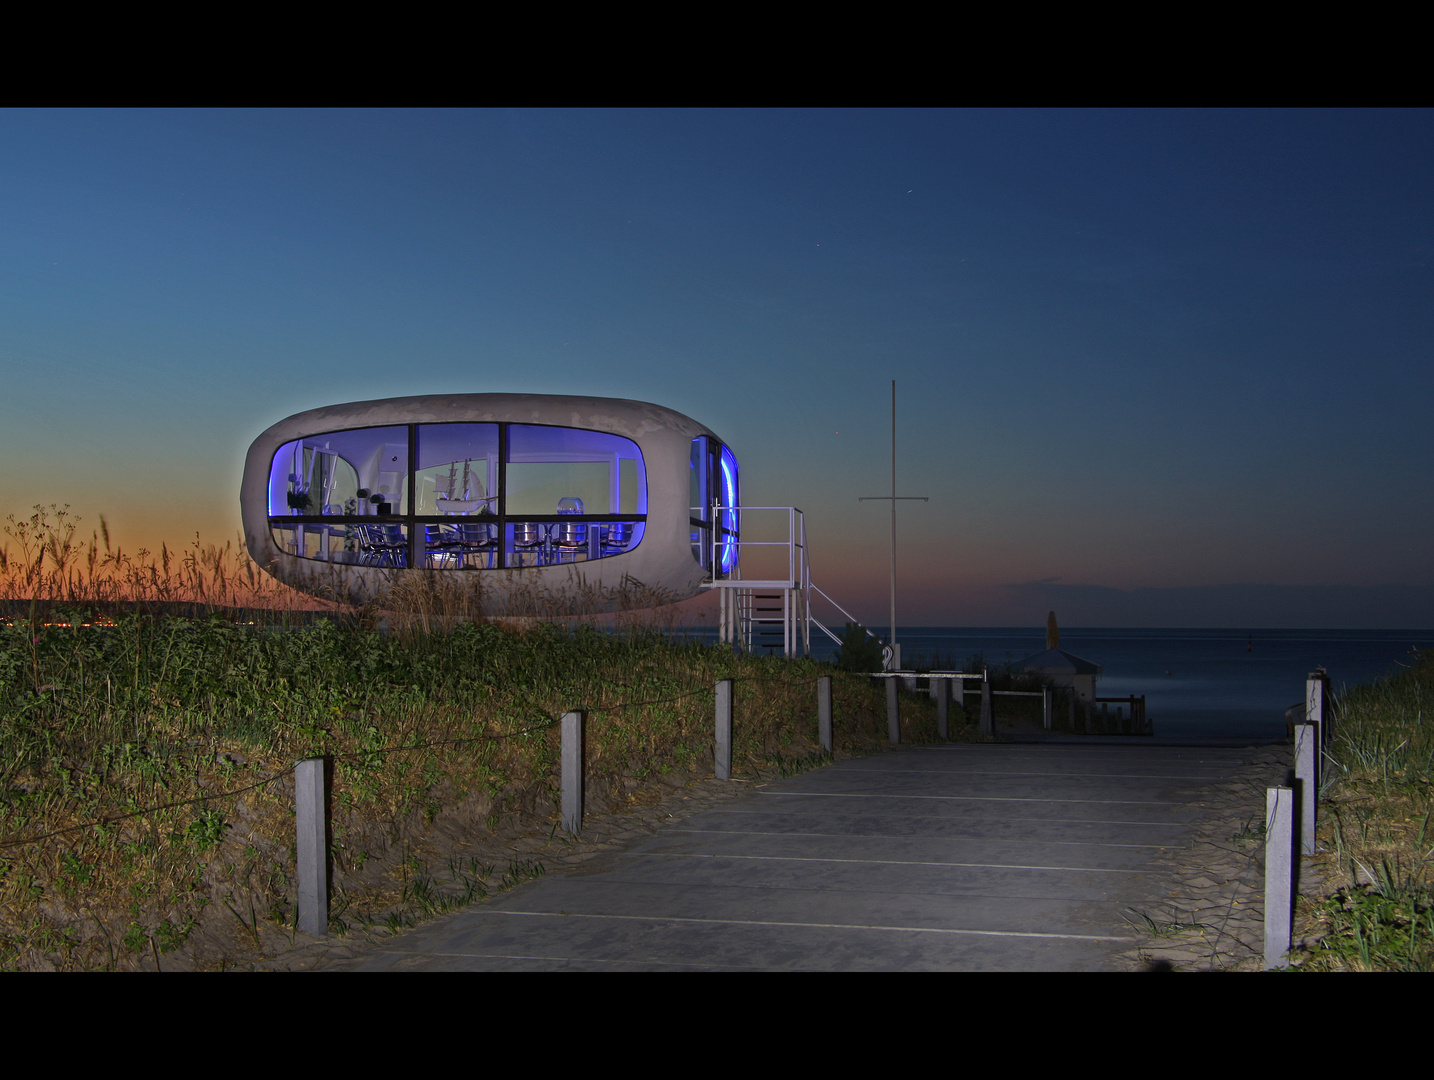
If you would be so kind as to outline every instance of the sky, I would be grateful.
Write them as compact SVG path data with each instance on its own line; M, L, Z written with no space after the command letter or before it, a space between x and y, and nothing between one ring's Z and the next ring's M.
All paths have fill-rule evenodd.
M648 400L687 414L721 435L741 461L744 503L799 506L806 514L814 581L865 622L887 624L890 520L887 504L857 499L891 492L891 383L895 379L897 494L928 497L898 508L898 623L913 625L1042 625L1053 608L1064 626L1434 627L1430 417L1434 394L1434 111L494 110L490 111L2 111L0 132L0 517L67 503L88 531L102 516L127 548L235 538L243 455L259 432L292 413L339 402L436 393L562 393Z

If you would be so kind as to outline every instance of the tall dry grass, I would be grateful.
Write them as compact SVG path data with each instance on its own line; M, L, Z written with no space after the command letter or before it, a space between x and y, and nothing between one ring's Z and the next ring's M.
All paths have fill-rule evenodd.
M192 543L172 550L163 542L158 553L141 548L131 554L113 541L103 515L87 539L69 506L52 506L35 506L28 519L7 515L0 544L0 601L5 615L47 615L62 606L91 614L106 614L122 608L149 610L178 605L243 612L289 612L337 608L285 586L263 572L248 553L242 538L220 545L203 543L197 533Z
M390 570L377 594L363 605L346 602L347 586L333 567L315 562L308 590L300 591L270 577L250 555L242 536L222 545L203 543L198 533L188 545L127 552L113 540L103 515L87 539L70 507L36 506L28 519L7 515L0 542L0 617L47 620L56 613L87 618L110 616L121 610L170 611L195 616L218 611L252 620L287 619L297 613L342 615L399 632L441 632L466 622L499 619L519 628L549 621L632 630L681 631L682 615L671 592L629 579L605 590L585 581L575 564L567 580L554 585L538 572L510 571L500 592L482 572Z

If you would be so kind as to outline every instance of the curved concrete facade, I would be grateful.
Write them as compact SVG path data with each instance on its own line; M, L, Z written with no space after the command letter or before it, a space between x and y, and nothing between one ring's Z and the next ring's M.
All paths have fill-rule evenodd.
M545 615L560 613L568 596L571 613L614 610L631 605L635 594L663 603L692 597L710 576L693 553L692 494L694 439L723 450L716 434L687 416L654 404L623 399L519 394L469 394L383 399L330 406L299 413L274 424L255 439L247 454L240 496L245 537L252 557L276 579L316 596L359 603L378 597L418 568L482 592L485 609L495 614L526 614L533 596L542 595ZM645 515L627 513L573 520L610 522L621 515L637 520L640 538L630 550L582 561L509 567L495 556L484 569L432 570L424 550L412 539L437 519L415 513L414 482L405 486L407 505L383 504L388 514L359 517L341 511L331 518L284 516L270 488L283 465L275 460L281 448L325 434L429 424L539 425L619 436L637 445L645 478ZM395 533L406 529L408 549L397 565L365 565L338 561L334 555L303 555L305 527L326 537L376 527L358 522L380 522ZM440 519L467 522L498 521L497 516ZM275 533L300 538L285 551ZM300 515L309 508L309 496L301 495L298 509L287 514ZM409 448L425 429L408 427ZM406 459L410 481L421 458ZM340 508L319 506L318 513L333 513Z

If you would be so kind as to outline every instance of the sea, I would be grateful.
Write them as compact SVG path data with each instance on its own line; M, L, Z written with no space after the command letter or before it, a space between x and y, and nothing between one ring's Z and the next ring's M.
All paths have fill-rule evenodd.
M1102 666L1096 689L1100 697L1143 695L1156 735L1192 738L1276 738L1285 734L1284 710L1303 700L1307 674L1323 666L1335 691L1392 674L1413 662L1415 649L1434 648L1434 630L1365 630L1060 628L1061 649ZM933 627L897 628L904 669L968 670L1014 664L1045 649L1045 626L1029 628ZM814 633L811 654L818 659L831 659L837 645ZM872 631L885 638L887 630L873 625ZM715 627L701 636L716 639Z

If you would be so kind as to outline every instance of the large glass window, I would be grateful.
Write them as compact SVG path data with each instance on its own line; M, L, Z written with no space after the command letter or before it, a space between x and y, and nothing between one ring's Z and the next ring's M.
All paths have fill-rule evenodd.
M559 504L566 499L578 499L588 514L646 514L646 492L640 452L633 441L615 435L578 429L509 424L506 482L506 509L509 514L550 514L559 512Z
M388 504L388 513L405 513L406 507L402 504L408 473L408 430L406 426L351 430L308 437L284 445L276 454L271 465L269 492L269 516L309 516L364 515L379 513L381 504Z
M499 424L443 424L419 426L417 432L416 515L488 513L496 515L499 483Z
M639 448L631 440L612 434L562 427L506 424L503 514L508 524L502 539L507 565L537 565L594 559L631 550L640 541L647 508L646 478Z
M285 552L307 558L369 566L469 569L539 566L611 557L634 549L642 539L647 511L646 475L641 453L635 442L620 436L573 428L499 423L419 425L358 429L308 437L282 446L270 465L269 512L275 543Z

